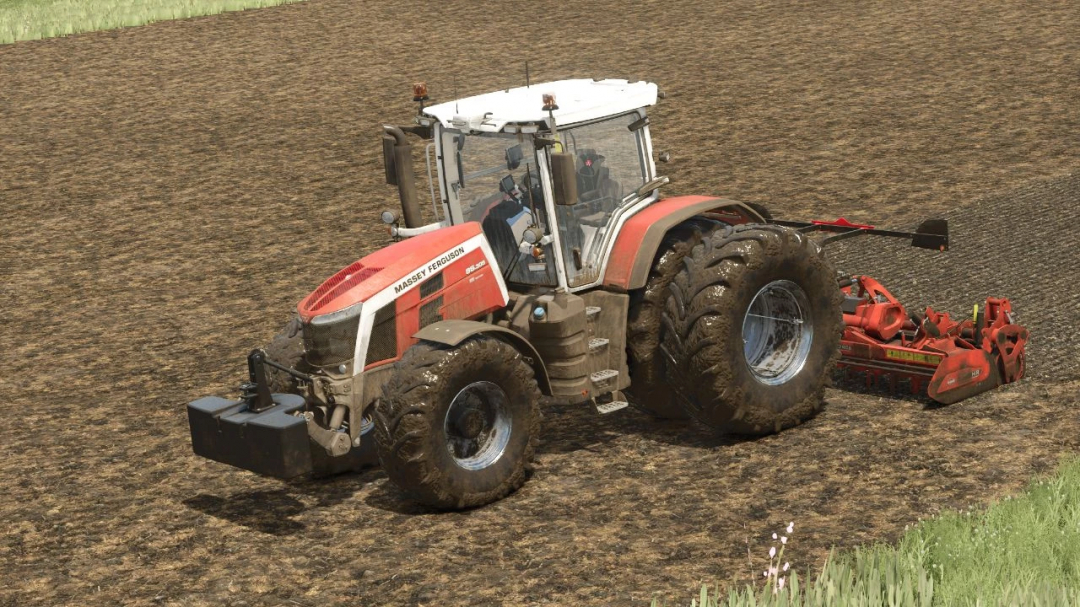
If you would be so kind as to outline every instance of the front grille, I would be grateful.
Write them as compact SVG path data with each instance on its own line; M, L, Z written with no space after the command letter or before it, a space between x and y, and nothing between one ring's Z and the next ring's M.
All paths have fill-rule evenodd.
M382 268L372 267L366 267L358 261L340 271L318 287L314 293L307 302L306 311L313 311L318 309L380 271Z
M305 356L308 363L315 366L325 366L336 365L351 360L354 355L359 326L359 319L354 317L329 325L316 325L305 323L302 329L302 335L305 351Z
M441 309L443 304L443 297L440 296L422 305L419 312L420 322L420 328L423 328L433 323L443 320L441 313Z
M422 300L443 289L444 285L443 274L440 272L420 285L420 297Z
M366 365L381 361L397 357L396 320L396 301L392 301L376 312L373 326L369 341L368 350L366 357Z

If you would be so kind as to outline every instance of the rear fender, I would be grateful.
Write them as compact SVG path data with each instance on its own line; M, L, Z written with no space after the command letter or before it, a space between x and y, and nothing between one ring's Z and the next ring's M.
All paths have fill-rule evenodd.
M702 216L731 225L750 223L766 223L766 218L747 204L728 199L699 196L684 196L664 199L647 207L633 216L624 223L611 251L603 282L604 287L623 292L644 287L655 256L666 233L679 224L695 216Z
M545 395L551 396L551 388L546 368L539 354L528 340L512 330L499 326L471 320L444 320L427 326L414 334L412 338L443 344L449 346L456 346L474 335L488 335L513 345L533 368L539 387Z

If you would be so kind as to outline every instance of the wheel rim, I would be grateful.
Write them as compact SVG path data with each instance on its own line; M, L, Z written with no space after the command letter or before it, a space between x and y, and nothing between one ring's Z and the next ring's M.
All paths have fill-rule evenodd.
M765 385L778 385L788 382L802 370L808 357L813 336L813 324L808 320L809 302L804 290L793 282L785 280L772 281L757 292L744 316L742 331L745 361L754 378Z
M503 454L509 441L511 426L508 397L500 387L491 382L482 381L469 384L458 393L451 402L444 420L444 432L449 453L457 465L468 470L479 470L493 465Z
M374 424L372 415L373 413L373 407L369 407L362 415L360 429L360 435L362 436L367 434L374 429Z

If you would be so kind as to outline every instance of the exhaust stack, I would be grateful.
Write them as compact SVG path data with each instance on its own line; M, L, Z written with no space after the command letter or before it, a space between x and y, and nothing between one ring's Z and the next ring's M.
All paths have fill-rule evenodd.
M421 212L416 192L412 158L412 147L407 140L404 132L401 128L394 126L384 126L383 151L387 183L398 187L404 222L407 228L416 228L421 226Z

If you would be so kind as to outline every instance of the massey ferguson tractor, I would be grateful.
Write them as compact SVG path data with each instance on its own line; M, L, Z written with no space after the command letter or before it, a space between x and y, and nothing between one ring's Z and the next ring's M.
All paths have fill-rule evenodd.
M195 454L278 478L328 474L380 464L392 482L417 501L442 509L468 508L498 500L523 485L537 443L542 396L611 413L629 405L661 418L689 417L720 432L756 435L776 432L803 422L822 406L825 380L837 363L873 377L902 378L940 402L952 402L1022 376L1025 331L1014 323L1008 300L989 300L985 314L959 323L933 311L910 316L885 289L867 277L838 276L822 252L827 241L867 234L910 238L914 246L941 251L949 246L946 222L928 219L915 233L881 230L844 221L806 223L773 219L762 206L707 196L661 197L646 109L656 103L659 91L654 83L583 79L524 86L429 106L425 85L413 86L419 109L414 125L383 127L386 181L398 188L402 211L382 213L395 242L337 272L298 304L296 317L268 347L251 352L239 400L205 397L187 405ZM424 225L413 166L413 139L423 142L434 222Z

